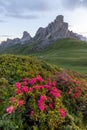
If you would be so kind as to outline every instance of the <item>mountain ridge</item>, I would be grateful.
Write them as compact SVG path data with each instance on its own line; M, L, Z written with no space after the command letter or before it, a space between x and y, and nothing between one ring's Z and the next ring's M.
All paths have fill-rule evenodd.
M35 36L34 37L30 37L32 36L26 31L23 32L23 34L22 38L14 38L13 40L8 38L7 41L3 41L0 46L4 47L5 49L5 47L20 43L20 44L24 44L29 43L27 44L35 42L37 42L41 43L37 45L37 48L41 48L40 49L45 47L54 42L55 41L59 40L57 39L68 38L78 39L80 40L82 39L82 35L81 37L80 35L73 32L68 29L68 25L69 27L68 23L64 22L64 16L62 15L58 15L54 21L48 24L48 26L44 28L40 27L37 31Z

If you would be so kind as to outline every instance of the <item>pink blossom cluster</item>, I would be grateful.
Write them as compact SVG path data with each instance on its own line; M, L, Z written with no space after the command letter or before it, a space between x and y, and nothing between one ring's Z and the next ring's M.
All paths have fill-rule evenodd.
M17 98L19 94L19 97L21 97L20 93L21 94L22 94L27 97L30 93L31 96L31 93L40 92L38 91L43 92L45 92L45 94L41 93L43 94L39 96L39 98L36 103L37 103L37 105L40 111L43 112L46 110L48 111L50 109L54 109L55 107L55 102L56 100L54 99L62 97L61 96L61 92L56 86L56 82L54 81L53 83L49 77L47 84L41 84L44 83L44 79L39 75L35 78L30 79L26 79L24 78L22 83L18 82L16 82L16 85L15 83ZM14 108L13 106L15 103L17 107L20 107L24 105L26 101L22 100L24 99L19 99L19 100L14 97L12 97L10 103L11 103L11 107L10 105L6 110L7 113L11 114L14 110L15 106ZM65 115L65 111L61 108L59 112L60 112L61 117L65 117L66 113ZM33 112L34 114L34 110L31 108L30 116L31 115L32 115Z
M82 88L81 90L80 82L78 80L74 79L70 76L67 74L66 73L62 74L59 73L58 78L58 86L59 84L64 92L66 91L66 94L70 96L71 98L75 99L80 97L82 93Z
M80 97L82 93L81 87L79 85L78 87L71 89L66 93L71 96L72 98L76 98L75 99Z
M9 106L6 110L7 113L10 114L12 113L14 109L13 106Z
M12 100L10 101L11 105L12 106L7 107L6 110L7 113L10 114L14 111L14 106L13 108L14 103L16 103L18 107L25 105L24 104L24 100L20 99L22 100L18 100L14 97L10 99Z
M34 85L37 81L42 82L44 82L44 79L39 75L35 78L33 78L29 80L29 84Z
M44 101L45 103L46 98L47 97L43 95L39 97L41 98L38 100L38 106L41 111L44 112L45 108Z
M18 106L22 106L24 104L24 100L19 100L18 102Z
M50 91L50 94L54 96L56 98L60 98L61 94L60 96L60 90L59 90L55 87L54 89Z
M62 108L59 109L59 110L61 117L65 118L66 114L65 110Z

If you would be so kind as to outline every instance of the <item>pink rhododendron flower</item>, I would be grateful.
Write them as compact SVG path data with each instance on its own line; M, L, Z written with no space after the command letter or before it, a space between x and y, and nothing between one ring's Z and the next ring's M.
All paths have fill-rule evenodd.
M66 115L66 113L64 109L60 108L59 111L62 118L63 116L63 119Z
M14 109L13 106L11 106L7 108L6 111L9 115L10 114L12 113Z
M44 88L44 85L42 85L38 87L40 87L40 89L42 89Z
M52 84L54 86L58 85L57 84L55 80Z
M81 96L81 92L77 92L74 97L77 98L79 98Z
M39 82L44 82L44 79L39 75L38 74L37 79Z
M54 88L54 89L50 91L50 94L54 96L56 98L60 98L61 94L60 96L60 91L56 88Z
M60 98L60 96L61 96L59 92L50 91L50 94L54 96L56 98Z
M48 85L51 86L52 86L52 82L50 78L48 78Z
M45 101L47 99L45 95L41 95L43 96L40 96L40 100L43 101Z
M16 86L17 89L20 89L21 85L20 82L16 82L15 86Z
M87 94L84 95L87 97Z
M23 85L27 85L27 81L23 81Z
M18 102L18 106L22 106L24 104L24 100L19 100Z
M12 99L11 97L11 102L13 105L14 101L15 103L17 99L14 97Z
M51 89L50 85L44 85L44 89L45 88L49 90L51 90Z
M33 88L37 90L41 87L38 86L34 86Z
M27 93L28 93L28 86L23 86L22 88L22 92Z
M19 88L16 92L17 95L21 94L22 92Z
M34 85L36 83L37 79L35 78L33 78L29 80L29 84Z
M42 101L40 100L38 100L38 106L41 111L44 112L45 108L45 107Z
M46 96L44 95L40 96L40 99L38 101L38 106L41 111L44 112L45 109L44 102L46 100Z

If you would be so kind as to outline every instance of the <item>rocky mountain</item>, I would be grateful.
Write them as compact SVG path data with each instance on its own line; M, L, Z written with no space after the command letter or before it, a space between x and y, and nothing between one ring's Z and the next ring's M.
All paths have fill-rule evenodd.
M13 39L6 39L8 40L3 42L2 41L1 46L5 47L19 43L22 44L36 42L40 43L35 47L39 49L39 48L43 48L43 47L48 45L49 44L50 44L59 39L66 38L68 38L81 39L81 38L78 34L74 33L68 29L68 23L64 22L64 16L60 15L58 16L57 16L55 20L48 25L48 26L44 28L40 27L36 33L36 35L32 38L28 32L26 31L23 32L23 34L22 38L18 39L20 38L16 38L12 40Z
M5 47L16 44L20 42L20 39L19 38L11 39L8 38L7 40L2 42L1 45L3 47Z
M4 40L1 44L2 47L6 47L17 44L24 44L29 43L32 39L32 38L28 32L26 31L24 31L23 34L22 38L18 38L10 39L8 38L5 42Z
M87 41L87 37L82 36L84 35L79 35L79 36L82 42L83 41Z
M21 45L22 44L29 43L32 39L32 38L28 32L26 31L24 31L23 34L22 38L20 40Z
M80 38L76 36L76 34L68 30L68 23L64 22L64 17L62 15L58 15L60 16L57 16L55 20L53 20L55 21L51 23L45 28L40 27L37 32L34 38L36 40L47 40L45 39L50 40L54 40L54 41L59 39L62 38L69 38L67 37L72 38L78 39Z

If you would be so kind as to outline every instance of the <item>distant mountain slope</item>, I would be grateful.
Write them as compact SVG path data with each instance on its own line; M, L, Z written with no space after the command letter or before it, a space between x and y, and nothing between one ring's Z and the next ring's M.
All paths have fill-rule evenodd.
M41 50L37 51L36 50L37 45L36 47L36 45L39 43L26 44L22 44L24 45L19 44L8 47L3 50L4 49L0 48L0 53L14 54L27 55L32 55L37 57L50 63L62 66L62 67L78 71L78 72L85 73L87 74L87 42L71 39L63 39L59 40L53 44L50 45L44 49L40 51Z

